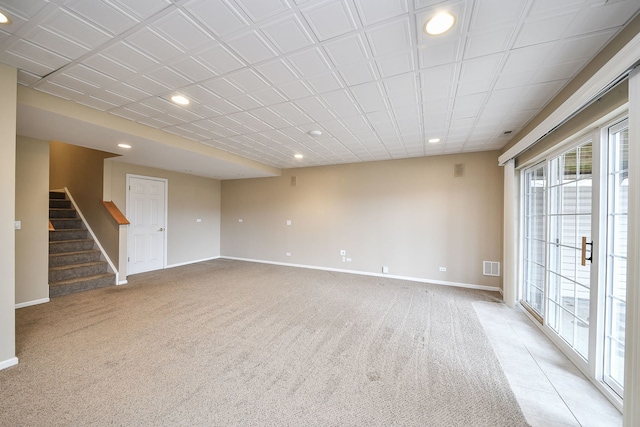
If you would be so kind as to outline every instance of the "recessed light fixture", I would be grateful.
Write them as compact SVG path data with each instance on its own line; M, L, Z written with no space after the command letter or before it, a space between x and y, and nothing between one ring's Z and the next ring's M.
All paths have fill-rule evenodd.
M293 156L297 159L302 159L304 156L301 154L296 154Z
M427 141L430 143L436 143L440 142L440 138L432 138Z
M455 23L456 20L454 15L448 12L442 12L437 14L430 19L426 22L423 28L424 32L429 35L439 35L444 33L451 29Z
M8 15L4 12L0 11L0 24L6 25L10 25L12 22Z
M117 145L119 146L117 147L128 149L132 148L131 147L131 145L123 143L121 143Z
M322 131L318 130L312 130L308 132L309 135L313 137L318 137L322 135Z
M175 95L171 97L171 100L175 103L181 105L187 105L191 102L187 98L181 95Z

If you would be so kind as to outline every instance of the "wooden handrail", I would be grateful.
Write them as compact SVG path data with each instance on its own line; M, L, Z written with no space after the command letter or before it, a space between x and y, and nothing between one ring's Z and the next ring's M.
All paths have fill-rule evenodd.
M50 220L48 223L49 231L55 231L55 229Z
M102 201L102 204L111 215L118 225L128 225L131 223L127 219L118 208L112 201Z

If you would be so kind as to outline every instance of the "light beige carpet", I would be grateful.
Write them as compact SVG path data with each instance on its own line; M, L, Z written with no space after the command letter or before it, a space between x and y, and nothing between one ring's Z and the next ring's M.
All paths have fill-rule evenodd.
M129 277L129 285L99 289L53 299L50 303L16 311L18 365L0 372L0 426L87 426L91 425L162 426L527 426L524 418L475 313L471 302L495 300L494 293L451 288L396 280L224 260L217 260Z

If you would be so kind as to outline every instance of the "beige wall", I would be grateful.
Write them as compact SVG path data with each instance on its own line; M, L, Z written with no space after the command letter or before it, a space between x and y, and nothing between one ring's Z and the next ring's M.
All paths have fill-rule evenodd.
M15 231L16 241L16 284L16 304L23 304L33 302L43 302L49 298L48 275L48 212L49 168L49 142L23 137L18 137L16 151L16 219L21 221L21 229Z
M383 264L389 267L389 274L421 279L499 287L501 278L482 276L482 261L501 261L503 174L497 163L497 152L479 153L285 170L281 177L222 181L222 219L221 250L223 256L350 270L369 273L381 273ZM464 164L465 173L463 178L454 178L455 164ZM342 263L340 249L345 249L352 261ZM291 186L291 179L295 176L297 186ZM439 272L440 266L448 268L446 272ZM293 221L291 226L286 225L287 220Z
M104 159L116 156L113 154L59 142L52 141L50 145L50 180L49 185L52 190L67 187L82 213L104 249L113 263L118 269L118 226L102 204L103 196L103 167Z
M109 160L111 172L111 180L110 185L112 200L121 211L126 214L126 175L130 174L168 179L167 255L167 265L169 266L217 257L220 255L220 181L191 175L135 165L113 160Z
M14 221L15 217L15 176L16 154L16 112L17 70L13 68L0 64L0 127L0 193L2 197L2 203L0 211L0 369L15 363L15 239Z

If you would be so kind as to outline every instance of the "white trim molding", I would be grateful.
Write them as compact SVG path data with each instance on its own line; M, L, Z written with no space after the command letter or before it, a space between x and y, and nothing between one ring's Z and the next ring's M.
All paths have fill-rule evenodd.
M624 390L624 409L623 414L624 426L630 427L640 425L640 292L638 286L640 282L640 66L632 71L629 81L629 146L628 159L629 181L628 234L626 315L625 328L625 367Z
M15 304L15 309L18 309L30 306L37 305L50 302L50 298L41 298L43 299L34 300Z
M0 370L1 370L17 365L19 361L17 357L14 357L4 361L0 361Z
M499 164L503 165L509 160L514 158L534 144L551 130L592 101L600 92L630 69L640 58L640 34L638 34L623 47L603 66L565 101L538 125L499 157Z
M266 264L292 267L335 272L376 277L380 277L403 280L415 282L432 284L472 289L483 290L487 291L500 292L500 287L473 284L458 282L454 282L430 279L420 278L380 273L376 273L353 270L340 269L300 264L276 262L263 260L242 258L238 257L220 256L219 259L224 259L242 261Z
M518 269L517 266L518 230L517 226L518 222L518 193L516 183L515 160L512 159L505 163L504 172L503 221L503 281L502 285L503 295L503 300L509 307L513 308L516 304L518 291L517 274Z

